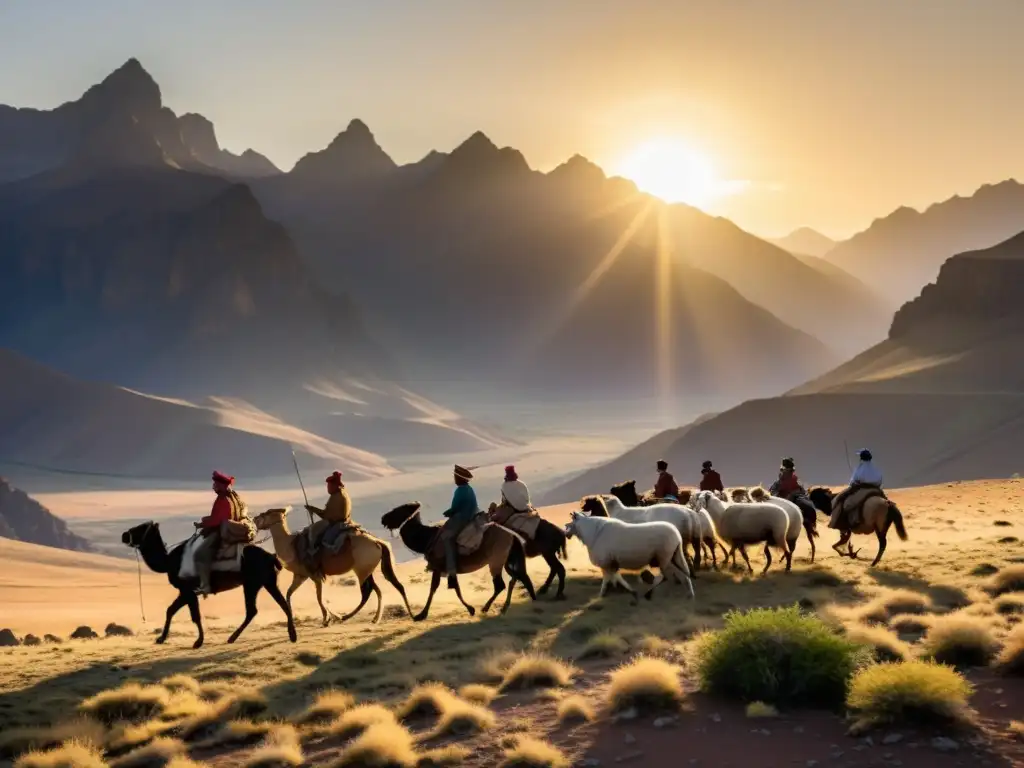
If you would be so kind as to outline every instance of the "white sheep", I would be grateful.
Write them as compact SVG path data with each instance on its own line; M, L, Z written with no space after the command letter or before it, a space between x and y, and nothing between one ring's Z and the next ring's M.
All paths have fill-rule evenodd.
M636 599L636 593L621 576L620 569L639 570L657 562L659 572L644 597L649 600L656 586L669 574L688 584L691 600L694 596L694 589L682 548L682 540L678 530L674 525L663 521L628 523L609 517L589 517L574 510L565 529L567 537L577 536L587 548L590 561L603 572L600 596L604 596L611 583L621 584Z
M795 545L798 539L801 526L805 532L811 551L811 562L814 562L816 550L814 538L818 537L816 511L812 503L808 499L803 506L793 501L780 497L772 495L762 487L758 486L751 489L747 494L748 500L755 502L766 502L775 504L786 510L790 517L790 529L787 537L791 551L795 553Z
M753 570L745 549L746 545L764 542L766 562L762 574L768 570L772 561L770 547L781 549L786 560L786 572L791 569L792 555L787 539L789 528L789 514L779 506L765 502L736 503L728 504L709 491L702 491L696 497L694 505L695 510L706 509L713 520L718 538L731 545L730 556L738 549L752 574Z
M670 523L679 531L683 544L683 552L692 573L699 566L701 533L700 518L699 513L688 507L674 503L662 503L638 507L627 507L614 495L585 497L581 502L581 510L591 516L608 517L630 524L660 521ZM691 545L695 553L695 561L691 563L686 550L687 545ZM710 516L707 523L711 525Z

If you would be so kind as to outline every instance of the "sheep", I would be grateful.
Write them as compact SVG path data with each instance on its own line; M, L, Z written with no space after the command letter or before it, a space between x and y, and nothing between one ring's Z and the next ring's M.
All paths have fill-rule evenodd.
M772 496L760 486L749 490L742 488L732 489L729 493L732 503L772 503L786 511L789 521L789 525L786 538L791 552L795 554L795 547L798 540L803 522L803 516L799 507L794 503L780 497Z
M752 574L753 570L745 549L745 545L764 542L766 563L761 575L767 572L772 560L770 550L772 546L781 549L786 560L786 572L791 570L792 554L787 541L790 521L787 512L777 505L765 502L735 503L727 504L711 492L703 491L698 494L695 503L695 510L706 509L713 520L718 537L731 545L730 556L738 548Z
M811 562L814 562L816 550L814 539L818 537L816 511L811 501L804 496L803 500L807 503L801 504L795 501L772 495L761 486L750 489L748 496L750 501L773 503L787 511L790 517L790 528L788 537L790 549L795 552L795 544L799 536L800 527L804 529L811 551Z
M669 573L681 582L685 579L692 600L695 596L688 566L683 554L682 539L677 528L669 522L660 521L629 523L609 517L589 517L573 510L565 531L567 537L578 536L586 547L591 562L601 570L603 575L600 596L604 597L609 585L615 583L620 584L637 600L636 593L619 573L620 568L635 570L646 568L651 562L657 562L660 571L643 597L649 601L655 588Z
M662 521L672 524L679 531L684 547L683 551L693 572L700 564L700 545L702 533L699 514L688 507L674 503L665 503L634 507L625 506L616 496L589 496L581 500L581 510L593 516L610 517L631 524L643 522ZM686 553L686 545L692 545L696 556L691 564ZM708 516L708 525L713 527Z

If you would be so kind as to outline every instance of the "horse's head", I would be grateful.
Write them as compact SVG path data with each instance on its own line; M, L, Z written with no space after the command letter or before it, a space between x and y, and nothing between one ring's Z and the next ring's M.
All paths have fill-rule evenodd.
M286 519L292 507L288 506L283 508L277 508L269 509L253 518L257 530L268 530L283 523Z
M692 500L694 491L691 489L680 489L678 497L679 504L686 506L690 504Z
M575 510L570 511L570 521L565 525L564 530L567 539L574 538L572 537L579 534L576 526L577 522L583 515Z
M833 494L828 488L820 487L815 487L810 490L808 496L815 508L827 514L831 514L832 506Z
M139 524L122 533L121 539L123 544L136 549L141 547L148 535L159 529L158 523L151 521Z
M421 502L414 501L403 504L384 514L381 519L381 525L389 531L394 531L400 528L414 515L418 513L421 507Z
M599 496L584 497L581 501L581 512L586 513L590 516L595 517L610 517L604 499ZM574 515L578 514L574 510Z
M632 479L618 484L611 487L609 493L619 499L625 506L638 506L640 502L635 488L636 480Z

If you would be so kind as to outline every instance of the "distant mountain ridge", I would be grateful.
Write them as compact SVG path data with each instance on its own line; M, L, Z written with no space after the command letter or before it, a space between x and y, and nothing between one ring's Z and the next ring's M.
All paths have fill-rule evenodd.
M8 481L0 476L0 537L51 547L83 552L92 552L93 548L87 540L71 532L64 521L54 515L26 494L10 485Z
M913 298L926 284L935 280L941 265L954 254L991 247L1024 230L1024 186L1012 178L999 183L982 185L972 196L956 196L930 206L923 211L902 207L873 223L869 228L838 244L826 254L827 260L863 280L891 300L900 303Z
M780 238L771 238L767 241L796 255L803 255L817 257L822 257L837 244L837 242L809 227L801 227Z

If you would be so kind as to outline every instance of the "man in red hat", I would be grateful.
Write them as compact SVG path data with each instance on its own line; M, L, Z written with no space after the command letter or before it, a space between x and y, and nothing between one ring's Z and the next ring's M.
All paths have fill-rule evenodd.
M334 552L340 551L347 536L347 530L352 527L351 510L351 500L344 485L341 471L335 471L325 479L329 499L323 509L307 504L305 510L320 517L308 530L308 543L306 567L312 573L319 573L320 567L319 563L320 537L324 536L323 546ZM325 539L328 527L337 535L330 536L330 541Z
M204 517L195 525L203 539L196 548L194 554L195 567L200 578L200 583L197 593L205 595L212 592L210 583L213 560L220 544L220 529L222 523L233 519L236 515L235 507L237 495L233 493L232 488L235 478L215 470L212 475L212 487L216 494L210 515Z

